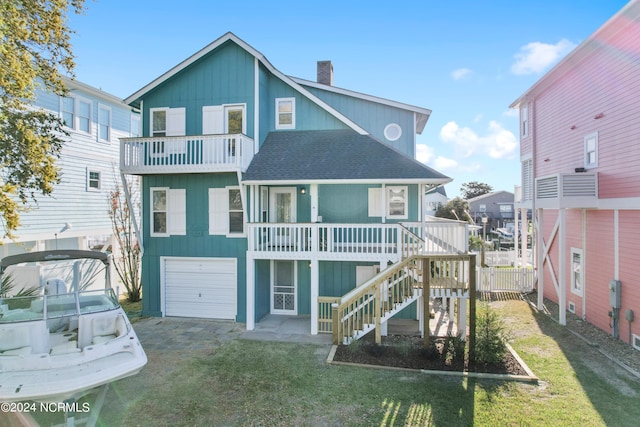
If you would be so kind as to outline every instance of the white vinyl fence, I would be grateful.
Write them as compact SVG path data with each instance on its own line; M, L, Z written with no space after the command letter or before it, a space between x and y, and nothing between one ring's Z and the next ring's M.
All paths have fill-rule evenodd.
M530 292L534 289L536 277L534 269L517 267L515 268L501 268L490 267L486 268L476 268L477 276L476 287L478 292Z

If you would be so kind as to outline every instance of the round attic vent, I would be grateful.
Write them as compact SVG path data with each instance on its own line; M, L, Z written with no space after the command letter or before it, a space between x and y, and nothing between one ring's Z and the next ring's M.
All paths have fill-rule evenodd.
M400 126L398 124L394 123L390 123L385 127L384 131L384 135L386 139L390 141L394 141L398 140L401 136L402 134L402 130Z

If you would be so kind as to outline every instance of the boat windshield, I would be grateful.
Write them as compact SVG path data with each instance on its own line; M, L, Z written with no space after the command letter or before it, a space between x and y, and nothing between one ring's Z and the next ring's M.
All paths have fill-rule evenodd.
M55 295L45 295L21 297L4 298L0 300L0 323L21 322L66 317L88 313L112 310L119 307L118 301L112 288L107 289L91 290Z

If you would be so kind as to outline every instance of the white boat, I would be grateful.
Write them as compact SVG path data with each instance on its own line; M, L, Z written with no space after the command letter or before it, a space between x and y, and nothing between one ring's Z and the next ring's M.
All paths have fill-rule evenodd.
M126 314L119 304L117 297L109 282L110 255L101 252L56 250L7 256L0 261L0 276L8 274L7 269L12 266L10 274L19 274L21 268L37 268L39 279L34 285L40 285L42 292L35 296L0 297L0 402L26 401L61 402L76 399L101 386L122 378L137 374L147 362L147 357ZM72 267L73 273L68 278L71 290L61 276L62 268L45 269L44 264L57 261ZM104 286L94 290L86 283L87 276L96 277L104 276ZM77 266L87 260L99 264L102 271L91 270L91 274ZM55 273L56 277L42 276Z

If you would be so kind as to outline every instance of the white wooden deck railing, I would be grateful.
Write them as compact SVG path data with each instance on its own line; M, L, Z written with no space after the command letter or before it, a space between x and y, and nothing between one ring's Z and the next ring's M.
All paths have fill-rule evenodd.
M372 255L389 256L394 259L401 259L424 252L425 246L436 247L438 252L446 253L447 248L453 248L457 244L443 244L443 240L436 243L423 241L416 232L404 227L400 224L338 224L316 223L249 223L248 228L248 251L277 255L276 254L294 253L298 255L316 253L321 256L336 256ZM431 235L430 230L426 235Z
M122 172L130 174L171 173L240 171L246 171L253 158L254 152L254 143L252 139L242 134L220 135L169 136L136 138L121 138L120 167Z
M441 222L435 221L427 221L423 226L420 222L403 223L403 225L425 241L424 253L430 253L461 254L468 252L468 228L467 224L459 222L445 221Z

